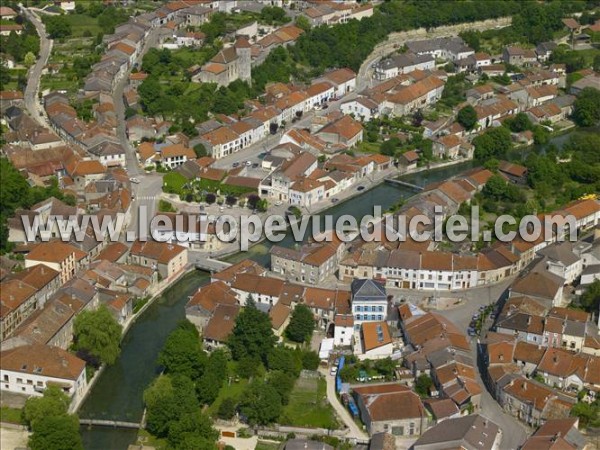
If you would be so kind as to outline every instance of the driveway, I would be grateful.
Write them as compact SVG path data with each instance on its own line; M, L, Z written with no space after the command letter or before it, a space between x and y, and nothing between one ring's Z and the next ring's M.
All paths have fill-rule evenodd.
M3 425L0 429L0 447L3 450L10 450L23 449L27 448L27 443L29 435L27 431L23 429L9 428Z
M319 371L325 376L327 384L327 398L339 417L350 431L345 437L351 439L368 440L369 438L366 432L363 431L359 425L357 425L348 411L340 402L335 391L335 377L330 375L327 369L320 368Z
M25 106L31 117L44 127L51 127L45 115L45 112L38 98L39 88L43 69L47 63L53 47L53 40L47 38L45 27L38 15L30 9L22 8L25 15L33 24L40 38L40 50L37 61L29 70L26 87L24 95L25 99Z

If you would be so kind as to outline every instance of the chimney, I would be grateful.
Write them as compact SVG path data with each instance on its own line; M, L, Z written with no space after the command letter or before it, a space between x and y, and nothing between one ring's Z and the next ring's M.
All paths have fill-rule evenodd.
M524 381L522 387L523 391L526 391L527 389L527 383L525 382Z

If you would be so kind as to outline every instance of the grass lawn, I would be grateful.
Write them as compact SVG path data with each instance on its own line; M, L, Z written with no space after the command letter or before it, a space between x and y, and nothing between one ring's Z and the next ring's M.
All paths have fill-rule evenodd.
M3 422L19 424L23 424L22 415L22 411L21 409L2 406L0 410L0 421Z
M358 151L362 153L379 153L380 143L363 141L359 143L358 147Z
M230 386L226 383L222 386L216 399L212 405L208 408L208 412L210 416L215 416L218 410L220 405L225 398L230 398L239 399L243 391L248 384L248 380L242 379L238 382L232 382Z
M289 404L285 407L282 415L279 421L282 425L287 425L305 427L315 427L329 429L338 429L338 424L335 418L334 412L326 397L326 382L324 378L314 379L306 379L300 378L297 382L290 396Z
M275 450L279 449L280 445L281 444L270 443L258 441L255 450Z
M588 67L592 66L594 59L597 55L600 55L600 49L592 48L593 49L578 50L574 50L576 51L578 55L583 56L586 62L586 67Z
M88 30L91 36L96 36L102 30L98 24L97 18L93 18L88 15L84 14L68 14L64 16L68 21L71 25L72 29L72 37L79 37L83 36L84 32Z

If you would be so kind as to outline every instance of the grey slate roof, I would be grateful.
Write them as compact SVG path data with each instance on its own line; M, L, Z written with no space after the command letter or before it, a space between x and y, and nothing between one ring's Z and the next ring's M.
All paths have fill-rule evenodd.
M387 294L383 283L369 279L354 279L351 285L351 289L353 301L359 300L360 301L378 301L387 299Z
M438 448L437 444L444 444L444 448L463 448L466 450L491 450L494 442L499 431L499 427L492 421L477 414L463 417L447 419L426 431L414 444L413 449L418 450L433 449Z

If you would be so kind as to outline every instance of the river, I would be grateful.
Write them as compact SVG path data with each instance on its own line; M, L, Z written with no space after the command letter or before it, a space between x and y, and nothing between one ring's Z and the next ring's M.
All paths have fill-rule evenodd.
M121 354L117 362L103 372L79 411L80 417L138 422L143 414L143 391L158 374L156 368L155 361L168 335L185 316L184 308L189 296L195 292L198 287L209 282L209 276L206 272L196 271L185 276L164 292L138 319L130 328L123 341ZM402 199L412 196L416 193L410 189L384 183L360 195L330 208L327 213L333 215L335 221L340 215L349 214L359 219L365 215L373 213L373 205L380 205L384 211ZM82 436L86 450L123 450L136 440L137 431L96 427L92 428L82 427ZM472 167L472 161L443 168L404 176L403 180L422 186L451 177ZM262 243L253 247L247 252L239 253L228 258L231 263L250 258L264 265L269 265L269 243ZM295 243L289 233L279 245L291 246Z

